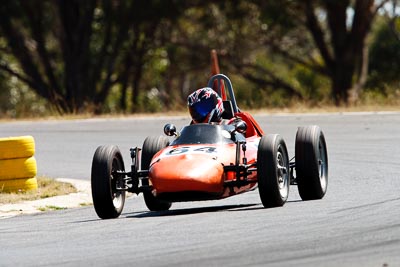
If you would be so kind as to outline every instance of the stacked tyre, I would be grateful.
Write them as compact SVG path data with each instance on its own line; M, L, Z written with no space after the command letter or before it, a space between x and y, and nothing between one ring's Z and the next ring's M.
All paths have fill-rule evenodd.
M35 149L35 144L33 136L22 136L18 137L0 138L0 192L12 192L25 191L35 189L38 187L36 178L37 170L36 161L34 157Z

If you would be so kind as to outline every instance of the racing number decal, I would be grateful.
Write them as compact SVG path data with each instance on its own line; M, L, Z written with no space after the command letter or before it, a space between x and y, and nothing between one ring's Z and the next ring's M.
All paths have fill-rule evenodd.
M217 148L215 147L202 147L198 148L188 147L178 147L168 152L167 155L175 155L182 154L186 153L191 152L208 153L206 154L213 153L217 153Z
M195 149L194 151L209 153L216 153L217 151L216 147L203 147L201 148Z
M189 147L180 147L175 149L174 149L168 152L167 154L172 155L182 154L187 152L189 151Z

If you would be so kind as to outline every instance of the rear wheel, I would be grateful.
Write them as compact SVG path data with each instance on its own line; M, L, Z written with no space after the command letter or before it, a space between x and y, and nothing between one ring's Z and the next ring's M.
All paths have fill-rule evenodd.
M147 137L144 142L142 149L141 170L149 170L150 164L153 157L157 152L169 145L169 141L166 137L161 136L157 137ZM167 210L173 205L169 202L161 200L154 196L151 191L144 191L143 194L146 206L151 211L162 211ZM148 180L143 180L143 185L148 185Z
M262 137L258 146L257 165L258 180L259 194L264 207L276 207L283 206L287 200L289 192L290 177L289 172L289 159L286 145L283 139L278 135L268 135Z
M303 200L307 200L322 199L326 192L328 183L328 162L327 149L324 134L318 126L307 126L305 127L299 127L296 136L295 146L296 172L296 178L298 185L299 194Z
M98 216L103 219L116 218L120 215L123 209L125 201L125 192L117 189L125 176L117 172L125 172L122 156L118 147L116 146L99 146L96 151L93 158L91 176L91 185L93 202L95 210Z

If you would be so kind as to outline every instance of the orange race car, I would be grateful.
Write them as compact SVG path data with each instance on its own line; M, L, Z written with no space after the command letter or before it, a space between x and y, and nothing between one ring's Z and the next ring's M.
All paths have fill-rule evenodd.
M279 134L265 134L259 125L251 115L240 110L237 105L232 85L228 77L222 74L216 74L209 80L208 87L215 88L223 101L223 119L230 122L217 124L203 123L190 124L177 131L175 126L170 124L165 125L163 133L174 138L171 143L166 136L146 137L142 148L131 148L132 167L130 171L125 171L123 158L118 146L101 146L97 148L93 158L91 177L92 194L95 211L101 219L115 218L120 215L124 206L126 192L143 193L146 206L152 211L169 210L172 202L185 201L213 200L225 198L258 188L261 201L264 207L276 207L284 205L288 197L289 185L297 185L302 200L320 199L326 194L328 179L328 158L324 134L318 126L299 127L296 134L295 145L295 161L290 161L285 142Z

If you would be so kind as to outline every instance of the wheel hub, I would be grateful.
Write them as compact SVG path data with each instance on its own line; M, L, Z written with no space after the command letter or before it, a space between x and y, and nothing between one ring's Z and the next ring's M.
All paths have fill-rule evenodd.
M281 152L278 152L277 155L277 163L278 181L279 187L280 189L284 189L286 187L287 177L287 166L285 166L285 162L284 157Z

